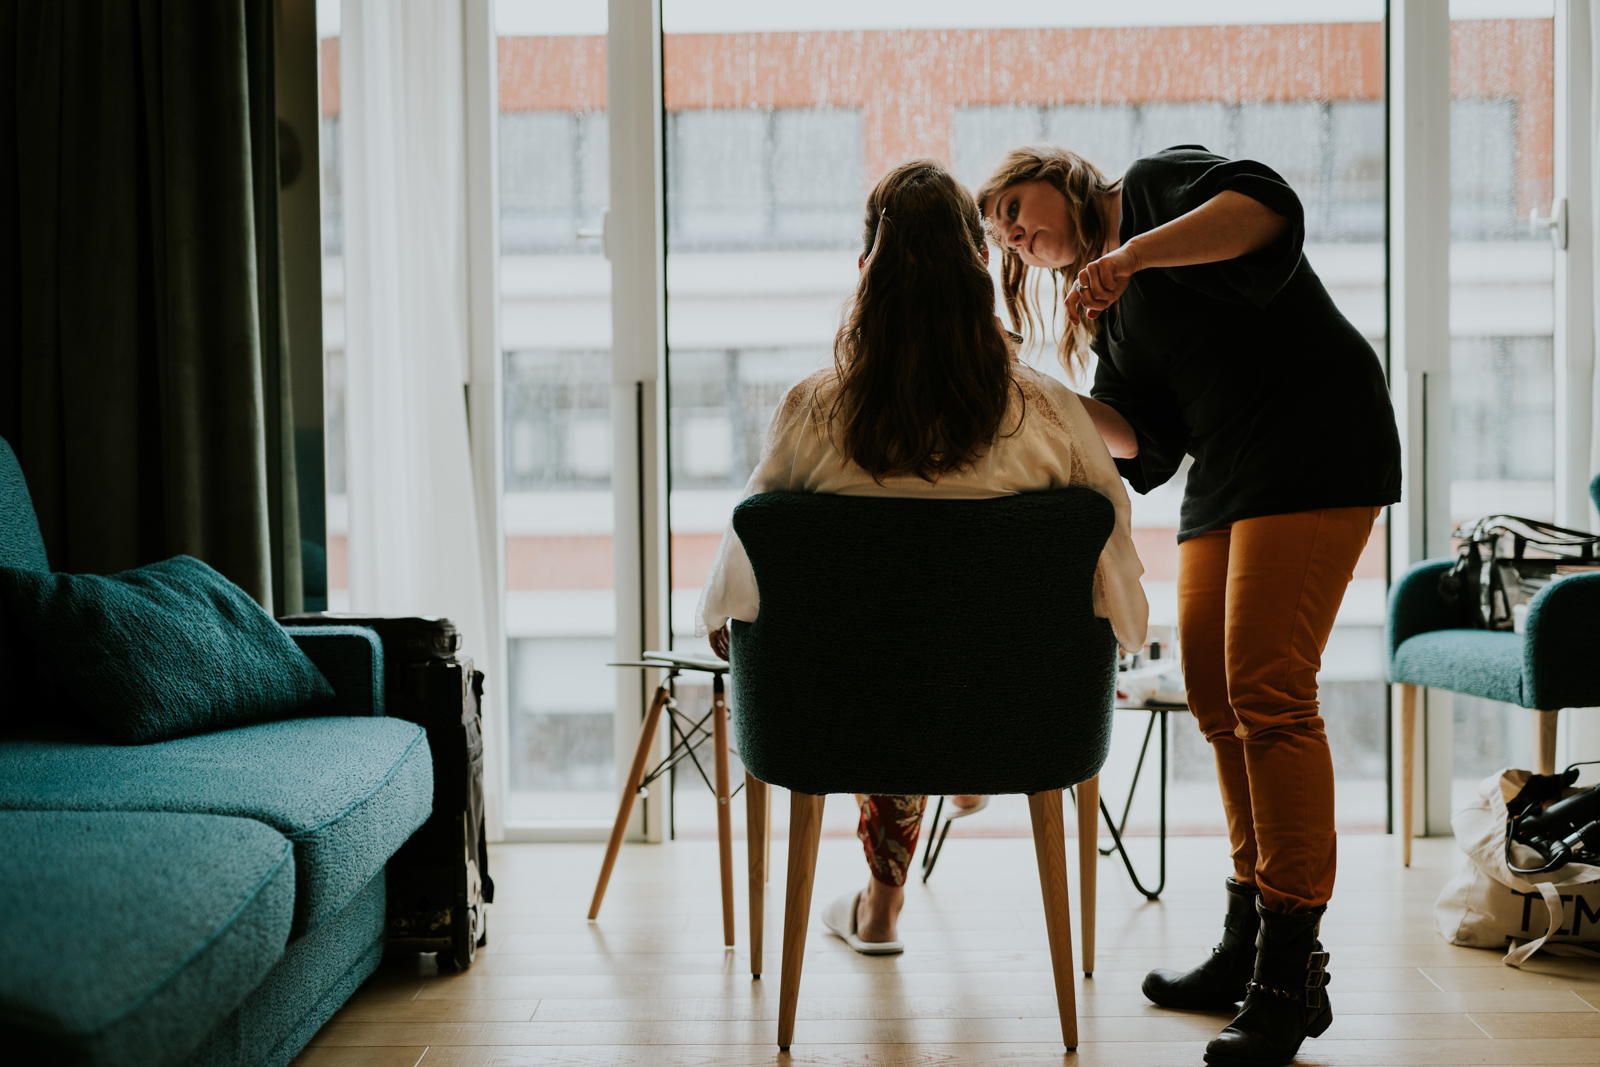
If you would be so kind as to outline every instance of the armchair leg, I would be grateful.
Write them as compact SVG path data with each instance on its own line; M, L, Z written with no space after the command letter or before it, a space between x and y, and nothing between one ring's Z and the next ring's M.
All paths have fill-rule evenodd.
M1095 954L1097 866L1098 860L1098 823L1099 817L1098 776L1076 786L1080 875L1080 893L1082 970L1085 977L1093 977Z
M790 792L791 822L785 898L784 932L781 965L778 1037L779 1051L788 1051L792 1042L818 851L825 796ZM1060 802L1057 790L1057 811Z
M1070 906L1065 857L1064 820L1062 790L1056 789L1028 795L1047 926L1047 930L1064 1044L1068 1051L1075 1051L1078 1041L1074 980L1071 956L1071 929Z
M721 899L725 948L735 945L735 924L733 890L733 861L731 819L731 796L725 691L723 677L721 673L714 675L712 710L715 785L716 789Z
M1555 774L1555 756L1558 720L1560 713L1558 709L1549 711L1533 710L1531 714L1533 719L1535 760L1537 773L1544 775Z
M1401 740L1400 749L1401 795L1400 807L1401 819L1401 841L1403 865L1409 868L1411 861L1414 819L1415 777L1414 773L1418 686L1403 683L1400 687L1401 693Z
M767 785L746 771L745 788L747 799L747 851L752 979L761 978L763 962L764 896L767 876L766 866L769 844L769 790Z

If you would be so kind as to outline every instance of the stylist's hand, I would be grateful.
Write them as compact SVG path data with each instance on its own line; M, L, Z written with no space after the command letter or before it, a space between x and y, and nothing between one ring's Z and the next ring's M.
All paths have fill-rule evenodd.
M729 626L725 623L722 627L710 634L709 639L712 650L717 656L725 661L729 661L730 643Z
M1130 244L1124 246L1088 264L1078 275L1065 300L1069 321L1078 326L1084 319L1095 320L1124 293L1133 275L1140 267L1137 255Z

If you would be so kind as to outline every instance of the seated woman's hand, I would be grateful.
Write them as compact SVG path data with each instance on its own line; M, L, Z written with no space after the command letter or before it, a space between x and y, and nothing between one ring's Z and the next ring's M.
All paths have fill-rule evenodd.
M724 625L709 635L709 639L712 650L717 656L725 661L729 661L730 643L729 625L725 622Z

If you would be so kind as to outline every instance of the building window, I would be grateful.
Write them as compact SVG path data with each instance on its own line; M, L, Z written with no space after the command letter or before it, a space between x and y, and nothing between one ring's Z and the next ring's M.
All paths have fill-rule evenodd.
M320 124L321 196L323 252L326 257L342 257L342 162L339 115L323 115Z
M1518 160L1516 137L1517 108L1514 99L1452 99L1450 109L1451 234L1455 241L1502 241L1528 238L1525 218L1519 227L1517 217L1516 167ZM1548 189L1541 196L1534 194L1535 202L1548 203Z
M609 487L611 464L610 387L610 356L608 351L531 351L507 352L505 359L505 479L507 491L566 489L603 489Z
M607 116L602 112L505 112L500 115L500 186L501 248L503 254L523 254L602 251L599 240L577 236L580 229L599 229L608 198L609 138Z
M831 356L825 348L672 350L671 438L672 480L674 489L742 488L759 460L765 436L778 404L791 386L819 368Z
M668 115L668 246L673 250L845 248L859 241L864 183L862 114L858 109L714 109L677 111Z
M511 792L610 792L615 788L612 715L615 698L613 671L604 665L613 655L613 637L560 637L512 638L509 643Z

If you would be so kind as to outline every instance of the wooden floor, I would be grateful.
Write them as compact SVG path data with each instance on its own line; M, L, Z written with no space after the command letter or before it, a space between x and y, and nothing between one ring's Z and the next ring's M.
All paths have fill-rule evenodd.
M1074 1056L1061 1048L1033 847L1027 839L952 839L929 886L912 885L902 921L903 956L862 958L826 932L815 915L829 899L864 885L864 865L856 841L830 837L822 847L793 1052L780 1055L775 1044L784 846L777 843L768 906L766 980L750 981L742 845L736 849L740 945L723 952L714 841L625 847L599 923L584 918L601 855L600 845L505 845L490 860L498 890L487 947L466 975L437 975L430 958L390 963L351 999L295 1062L300 1067L554 1064L677 1067L726 1064L935 1065L977 1064L1199 1065L1205 1042L1229 1020L1223 1015L1158 1010L1139 995L1141 977L1151 966L1196 964L1220 935L1226 845L1210 837L1173 839L1169 889L1159 904L1134 894L1117 859L1101 860L1098 962L1093 979L1079 979L1080 1049ZM1394 838L1349 836L1341 839L1339 889L1324 925L1336 1021L1322 1039L1306 1042L1300 1063L1353 1065L1515 1065L1600 1063L1600 963L1538 957L1520 972L1503 966L1495 952L1450 947L1433 931L1431 913L1437 890L1463 860L1449 840L1418 841L1413 869L1401 870ZM1153 854L1153 841L1135 842L1137 852Z

